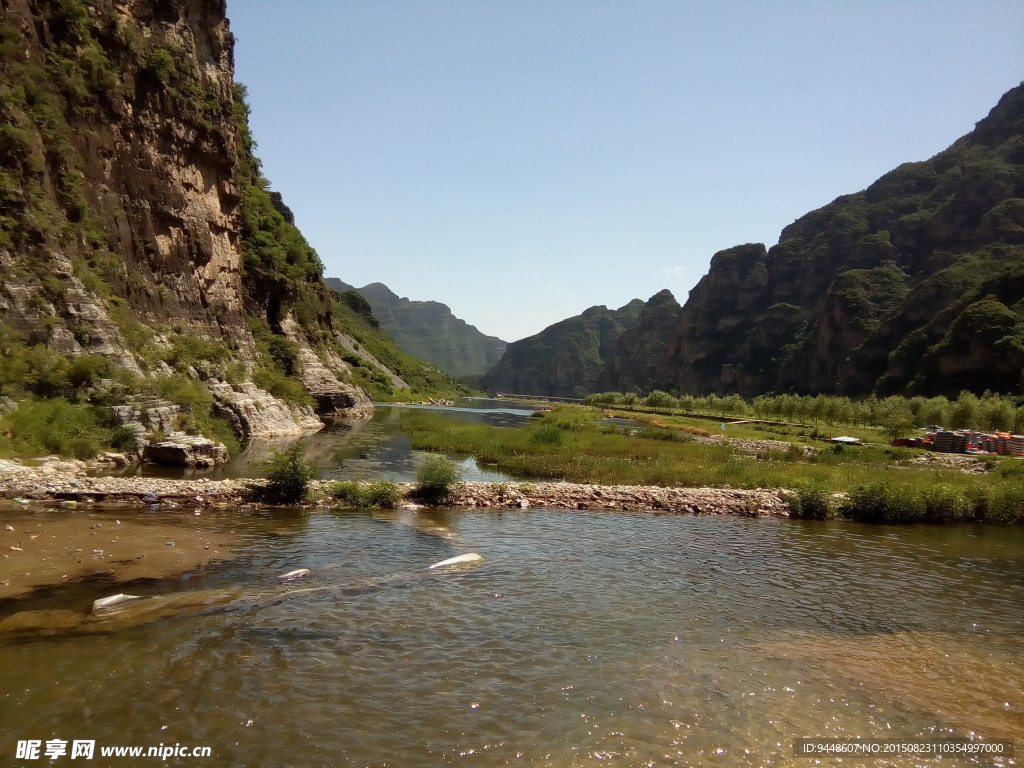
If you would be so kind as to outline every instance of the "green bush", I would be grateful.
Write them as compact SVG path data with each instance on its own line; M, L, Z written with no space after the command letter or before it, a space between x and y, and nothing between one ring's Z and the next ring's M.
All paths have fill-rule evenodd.
M876 481L878 482L856 485L850 490L842 511L845 516L857 521L876 523L910 523L924 520L927 508L924 498L921 493L911 486L889 480Z
M963 492L952 485L940 483L929 487L923 493L926 508L925 517L928 522L943 523L961 522L970 519L973 515L973 508L971 502Z
M797 518L823 520L833 519L838 516L838 507L832 495L831 491L824 483L812 481L806 481L796 487L789 501L791 516Z
M297 444L285 452L274 451L274 458L267 462L268 469L266 490L267 494L272 500L285 504L297 504L308 498L309 484L318 474L317 469L304 458L304 446Z
M77 388L94 385L102 379L110 376L112 365L109 359L99 355L84 354L73 359L67 373L67 379L72 387Z
M462 472L460 467L450 460L443 456L432 454L423 458L417 467L416 477L415 496L422 501L429 504L441 504L449 501L457 486L461 482Z
M195 366L202 362L220 363L225 361L231 357L231 352L222 342L212 341L199 336L182 335L175 338L172 343L172 347L165 359L174 368L183 370L189 366Z
M161 85L165 86L169 84L176 72L176 67L173 54L168 50L164 48L158 48L151 53L145 64L144 69L156 79Z
M1017 482L998 485L991 489L989 497L989 504L984 518L985 522L1003 525L1017 523L1024 521L1024 484Z
M300 381L287 375L276 369L267 367L260 367L254 372L253 380L256 385L289 404L299 406L316 406L315 401Z
M530 435L530 441L537 444L554 446L561 445L563 438L563 430L554 425L542 424L532 431Z
M136 447L135 437L136 433L134 429L126 426L120 426L113 429L110 439L111 446L120 452L134 451Z
M329 492L331 496L340 501L346 502L354 507L368 507L368 495L361 484L356 481L342 481L333 483L330 487Z
M378 480L365 485L356 481L346 481L334 483L331 487L330 493L334 498L347 502L355 507L365 508L369 507L394 508L402 497L402 491L396 483L385 480Z
M35 402L23 401L16 410L4 415L0 422L0 433L5 433L9 438L5 441L14 455L27 457L54 454L82 459L91 459L110 445L111 431L104 427L99 410L89 405L72 404L62 399Z

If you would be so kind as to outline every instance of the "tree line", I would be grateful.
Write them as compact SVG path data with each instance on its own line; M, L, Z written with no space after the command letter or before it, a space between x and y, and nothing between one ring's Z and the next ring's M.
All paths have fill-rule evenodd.
M729 418L745 418L814 424L880 427L891 437L903 436L918 428L933 426L994 432L1020 432L1024 427L1024 405L1018 405L1020 399L989 392L980 396L963 390L956 399L894 396L883 398L872 396L860 399L827 395L763 395L747 399L735 394L724 396L713 394L703 396L681 395L655 390L645 397L632 393L605 392L589 395L584 401L590 405L659 410Z

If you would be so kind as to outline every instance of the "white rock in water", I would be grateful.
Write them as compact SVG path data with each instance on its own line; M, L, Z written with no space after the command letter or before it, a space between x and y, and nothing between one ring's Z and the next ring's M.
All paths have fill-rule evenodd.
M414 511L425 508L421 505L411 503L407 503L399 507L403 510Z
M114 606L132 600L141 599L141 597L124 594L118 594L106 598L98 599L93 602L93 612Z
M466 563L470 563L483 561L483 557L476 553L467 553L434 564L429 567L429 569L434 569L451 565Z
M302 568L291 571L280 576L279 578L285 580L292 580L306 577L311 574L311 570L307 568Z

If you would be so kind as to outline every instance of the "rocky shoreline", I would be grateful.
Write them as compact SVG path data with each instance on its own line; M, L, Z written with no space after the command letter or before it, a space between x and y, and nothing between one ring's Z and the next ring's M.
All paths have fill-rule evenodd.
M450 500L451 507L467 509L505 508L559 508L616 511L639 511L650 510L686 514L734 514L748 516L788 517L787 491L779 489L744 490L727 488L667 488L655 486L604 486L556 482L516 483L464 482ZM128 476L91 477L86 474L87 466L81 462L61 462L57 460L33 467L10 461L0 461L0 499L12 499L27 503L35 501L57 501L76 504L109 503L142 506L157 504L178 504L228 506L260 502L265 481L249 479L176 479ZM314 481L311 485L311 499L332 506L334 501L329 492L330 481ZM400 483L406 502L412 502L413 483Z

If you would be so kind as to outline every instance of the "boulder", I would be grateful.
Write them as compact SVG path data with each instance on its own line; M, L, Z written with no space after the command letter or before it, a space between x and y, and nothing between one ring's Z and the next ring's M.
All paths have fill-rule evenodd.
M212 466L227 463L229 453L224 445L205 438L179 435L170 440L149 444L144 448L143 459L151 463L168 466Z

